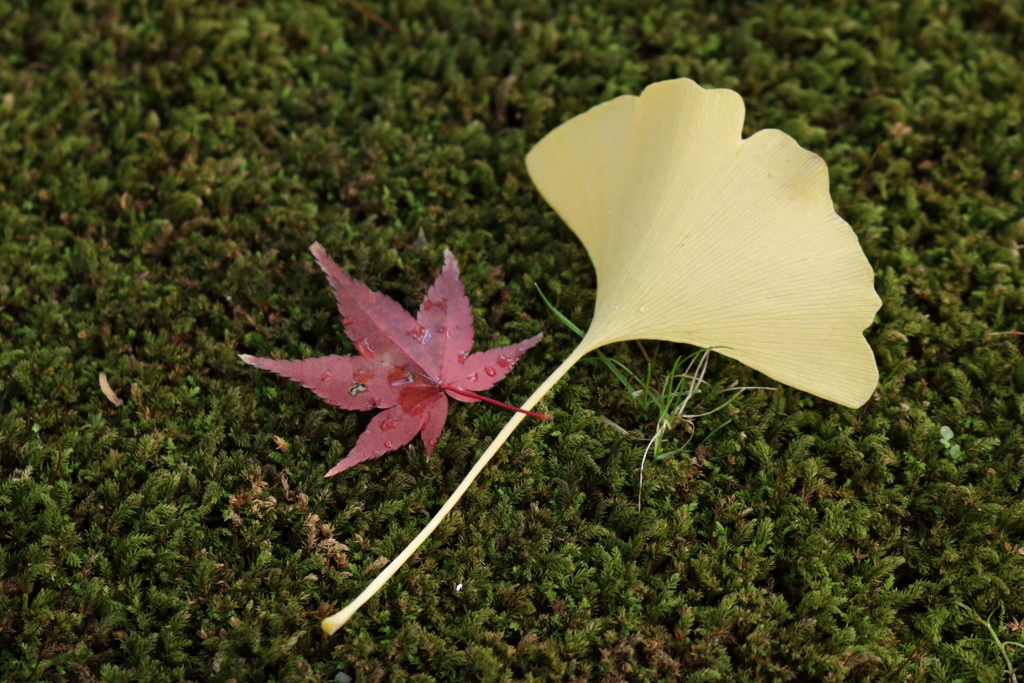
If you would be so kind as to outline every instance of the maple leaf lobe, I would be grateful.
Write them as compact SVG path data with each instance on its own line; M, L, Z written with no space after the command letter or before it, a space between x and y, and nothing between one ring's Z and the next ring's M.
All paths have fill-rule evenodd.
M330 477L355 465L401 447L420 434L429 460L446 421L449 397L469 403L481 400L472 393L490 388L507 375L522 354L541 340L541 335L497 349L470 354L473 343L473 316L454 255L446 248L444 268L427 293L415 319L403 307L383 293L372 291L337 265L318 242L309 248L332 288L344 329L359 355L351 356L332 355L300 360L276 360L240 354L241 361L300 383L330 404L346 410L385 409L373 418L350 452L324 475Z

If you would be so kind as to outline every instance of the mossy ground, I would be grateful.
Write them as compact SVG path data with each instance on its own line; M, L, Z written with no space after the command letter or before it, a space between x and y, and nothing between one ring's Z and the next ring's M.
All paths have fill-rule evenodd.
M326 681L342 670L359 680L1007 681L1005 657L979 617L1004 641L1016 640L1024 614L1024 364L1022 345L1024 209L1024 8L1019 0L760 2L366 1L394 30L344 2L0 1L0 672L7 681ZM868 334L883 378L873 399L861 410L844 409L791 389L746 393L727 409L700 420L686 453L646 465L643 510L637 511L638 465L656 416L635 409L603 365L584 361L544 403L556 421L524 424L440 531L342 633L324 640L316 621L351 599L429 518L508 416L486 404L456 406L430 463L419 444L325 481L322 474L349 449L370 415L338 412L305 390L239 363L236 352L289 358L352 351L307 246L317 239L357 278L415 308L450 246L461 261L482 347L547 334L493 395L520 402L575 344L534 293L535 282L579 325L588 322L596 283L583 248L532 189L523 155L547 130L598 102L680 75L741 92L748 107L747 133L778 126L829 161L834 201L862 240L884 305ZM716 386L771 381L718 356L708 368ZM687 348L648 343L656 374ZM646 363L635 344L608 351L640 372ZM99 390L101 370L125 403L115 408ZM951 427L959 454L939 442L941 425Z

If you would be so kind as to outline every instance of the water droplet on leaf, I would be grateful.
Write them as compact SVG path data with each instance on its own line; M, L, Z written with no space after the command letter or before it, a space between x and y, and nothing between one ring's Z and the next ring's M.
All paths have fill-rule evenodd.
M493 377L497 374L495 370L491 367L487 366L483 368L484 372L490 377Z
M373 352L366 338L362 338L354 342L354 346L359 354L368 357L373 357Z
M430 343L434 339L429 330L421 326L417 325L415 329L407 333L414 338L419 344L424 345Z

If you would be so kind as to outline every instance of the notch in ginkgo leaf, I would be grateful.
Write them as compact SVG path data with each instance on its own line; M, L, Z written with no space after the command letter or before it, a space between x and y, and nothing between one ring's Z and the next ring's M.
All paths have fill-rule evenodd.
M727 89L706 90L687 78L650 84L640 96L623 96L599 105L552 130L527 154L526 167L537 189L584 244L596 270L598 286L593 320L581 343L521 406L530 410L583 355L609 343L637 339L658 339L711 347L783 383L851 408L862 406L873 393L878 377L874 356L863 335L881 304L873 288L873 272L852 229L833 209L825 162L779 130L764 130L742 140L744 106L740 95ZM523 418L514 415L432 521L347 608L321 622L326 633L334 633L392 576L445 517Z

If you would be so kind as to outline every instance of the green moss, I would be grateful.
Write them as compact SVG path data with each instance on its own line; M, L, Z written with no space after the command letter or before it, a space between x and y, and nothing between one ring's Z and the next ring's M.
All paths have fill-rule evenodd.
M395 32L344 2L0 2L0 670L8 681L329 681L341 669L359 680L825 680L1004 681L1006 665L983 618L1005 643L1024 616L1024 368L1019 331L1024 302L1020 244L1024 239L1024 6L1004 0L798 3L635 2L366 2ZM547 337L495 391L504 401L521 401L575 344L534 293L536 282L573 321L587 325L596 284L583 248L533 190L522 163L526 152L547 130L600 101L681 75L740 91L748 105L747 132L778 126L829 161L834 201L862 239L884 304L868 336L880 363L879 391L862 410L847 410L790 389L746 393L726 409L700 420L684 454L646 465L643 510L636 510L639 462L657 415L633 408L603 364L584 361L545 402L556 422L524 425L451 517L404 570L336 638L322 640L316 620L350 600L407 543L452 490L507 417L483 404L456 407L431 462L419 444L326 481L322 474L349 449L370 416L334 411L303 389L244 367L236 352L283 357L352 352L306 247L316 239L359 279L413 307L436 274L446 245L460 257L482 347L545 332ZM718 356L709 368L714 388L771 381ZM646 343L657 376L688 348ZM635 344L607 352L640 372L645 361ZM101 370L125 403L115 408L99 390Z

